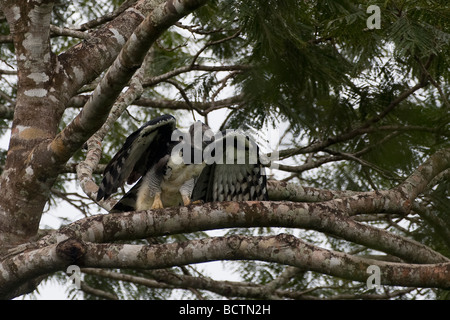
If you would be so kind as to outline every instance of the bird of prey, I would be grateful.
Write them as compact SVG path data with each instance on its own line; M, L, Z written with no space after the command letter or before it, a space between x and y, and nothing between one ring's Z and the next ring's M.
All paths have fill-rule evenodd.
M111 212L122 212L188 205L193 202L233 201L268 200L264 169L259 158L259 148L252 139L240 132L227 130L214 135L208 126L198 121L190 126L189 133L181 134L176 127L176 119L171 115L166 114L150 120L128 137L122 147L107 165L97 196L97 201L108 198L126 183L135 184L112 209Z

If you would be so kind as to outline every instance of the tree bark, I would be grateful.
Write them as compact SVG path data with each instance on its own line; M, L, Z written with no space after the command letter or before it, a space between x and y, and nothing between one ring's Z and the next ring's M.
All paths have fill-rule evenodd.
M70 265L77 265L81 267L109 268L158 269L170 267L218 260L256 260L279 263L355 281L366 282L370 274L369 266L378 266L380 270L380 284L385 285L440 288L445 289L450 288L450 262L422 265L402 263L396 263L367 259L340 252L324 249L308 243L288 234L280 234L275 236L240 236L218 237L174 243L154 245L106 244L87 243L79 240L71 239L39 249L17 255L2 265L0 280L0 298L10 298L9 293L15 288L24 285L24 279L33 279L43 274L65 269Z
M179 19L205 3L207 0L161 1L146 1L142 0L97 31L86 41L77 45L67 52L57 57L51 52L49 41L50 33L50 18L53 5L53 1L31 2L27 1L19 4L13 1L2 1L2 7L10 25L18 63L18 96L15 109L11 140L5 168L0 179L0 241L3 245L1 250L10 246L31 240L36 234L44 207L49 197L50 189L65 164L71 157L103 124L115 100L141 63L147 51L160 34ZM67 127L57 134L58 126L67 103L82 85L89 82L114 62L81 112Z
M407 216L411 210L422 210L417 197L432 188L439 176L450 170L450 149L443 149L434 154L397 187L387 190L364 192L323 190L273 181L269 183L270 202L225 202L149 211L99 215L76 221L39 239L37 235L39 223L53 184L75 152L87 141L89 147L87 159L76 168L82 189L94 200L97 187L91 175L100 160L102 137L93 136L104 125L113 105L141 64L150 47L164 31L182 17L204 4L206 0L134 0L132 5L109 16L108 21L93 32L66 30L50 25L54 0L22 1L2 0L0 4L12 32L0 40L13 42L17 61L18 89L14 109L1 107L0 113L13 120L10 144L4 169L0 178L0 298L12 298L33 290L46 275L75 264L83 267L156 269L217 260L258 260L288 265L284 275L265 286L231 289L240 294L258 298L277 296L276 288L299 270L310 270L346 279L365 282L369 276L368 266L378 266L381 270L381 284L449 289L450 259L421 243L356 220L362 214ZM236 236L209 238L168 244L144 245L118 244L114 241L142 239L163 235L237 227L277 227L314 230L386 253L398 262L377 260L321 248L288 234L273 236ZM331 151L328 147L375 130L402 130L402 126L373 126L414 93L428 84L424 77L419 83L405 90L382 111L358 127L303 148L294 148L282 151L281 156L323 151L333 155L296 167L284 168L297 173L329 161L347 159L353 155ZM206 66L196 63L196 59L211 42L197 52L191 64L148 79L139 79L139 90L129 87L130 101L135 101L144 86L151 86L186 72L197 71L245 71L252 67L245 65ZM52 52L50 42L51 32L79 37L84 40L58 56ZM171 108L195 108L200 114L223 105L239 103L244 97L239 95L231 99L198 104L184 103L173 104ZM75 102L81 103L82 110L69 125L58 131L64 111ZM441 219L424 210L420 214L437 226L439 233L448 238L449 231ZM105 73L87 100L76 96L80 89ZM217 291L225 295L230 289L204 280L198 287L215 286ZM166 100L148 101L141 99L141 104L165 106ZM172 278L171 285L184 285L193 279L185 276L184 283ZM419 126L414 126L407 129L432 130ZM106 209L112 207L110 203L102 203ZM153 281L147 285L159 286Z
M208 203L201 205L134 212L99 215L76 221L36 242L17 247L7 255L3 255L0 267L0 288L9 288L0 292L0 297L16 286L22 286L42 275L76 263L86 267L143 268L158 268L223 259L245 259L277 262L358 281L366 279L365 268L372 264L384 268L384 284L395 285L448 288L449 259L423 244L378 228L355 221L353 217L358 214L383 212L404 214L408 212L417 195L432 185L436 177L450 167L450 148L435 153L397 187L391 190L356 193L326 191L318 198L326 201L309 203L281 201L259 202L234 202ZM378 250L399 258L406 263L397 264L384 261L374 261L342 253L329 251L306 243L290 235L281 235L277 237L236 237L196 240L190 242L152 246L119 245L108 243L112 241L142 239L162 235L235 227L279 227L312 229ZM286 192L285 197L297 196L306 189L290 187L281 184ZM276 183L268 194L281 194ZM273 255L280 250L285 253ZM311 197L311 192L306 192L307 197ZM347 263L351 268L343 268Z
M7 244L25 241L36 233L42 211L49 194L49 188L55 177L46 177L37 173L31 163L30 150L55 136L59 119L55 118L53 114L55 109L60 108L58 97L51 91L51 85L54 72L55 56L51 52L49 40L50 32L50 19L54 1L28 2L3 1L1 5L9 24L15 49L18 69L18 90L9 148L5 167L0 180L0 241Z

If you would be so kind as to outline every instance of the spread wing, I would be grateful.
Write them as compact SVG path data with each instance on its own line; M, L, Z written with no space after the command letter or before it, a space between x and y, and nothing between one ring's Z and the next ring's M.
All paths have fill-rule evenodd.
M143 181L142 177L122 198L118 201L110 211L110 213L119 212L125 212L132 211L136 210L136 202L138 193Z
M259 148L253 140L241 133L234 131L230 133L224 132L207 147L205 155L210 155L214 160L212 163L207 165L203 170L197 181L192 194L192 201L201 200L205 202L220 201L237 201L268 200L265 171L260 161L259 154Z
M97 196L97 201L107 198L126 182L133 183L143 176L149 169L170 151L171 136L176 127L176 121L174 117L170 115L163 115L149 121L129 136L122 147L108 164L104 171L104 176L99 188Z

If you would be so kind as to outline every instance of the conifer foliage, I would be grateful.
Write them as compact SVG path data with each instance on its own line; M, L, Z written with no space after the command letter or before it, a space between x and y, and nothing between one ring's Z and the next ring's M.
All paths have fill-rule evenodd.
M36 293L43 284L54 283L67 288L67 299L206 299L223 298L266 299L450 299L450 131L450 7L447 0L392 1L208 0L20 1L1 0L0 33L0 298L9 299ZM173 114L186 129L195 119L204 121L216 130L241 128L255 133L277 132L264 138L278 141L267 153L278 152L277 168L268 168L269 201L208 203L152 211L108 214L109 210L130 186L126 186L109 200L96 203L96 194L103 169L130 133L152 118L167 113ZM47 227L50 216L58 225ZM70 283L77 276L78 288Z

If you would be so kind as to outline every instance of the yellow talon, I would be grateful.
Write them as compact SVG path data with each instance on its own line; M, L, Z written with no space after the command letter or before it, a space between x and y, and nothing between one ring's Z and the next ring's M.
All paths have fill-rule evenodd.
M161 193L156 193L154 199L153 203L151 207L152 210L159 209L165 208L164 207L160 197L161 195Z
M191 204L191 202L190 197L186 195L182 195L182 199L184 204L184 206L189 206L187 205Z

